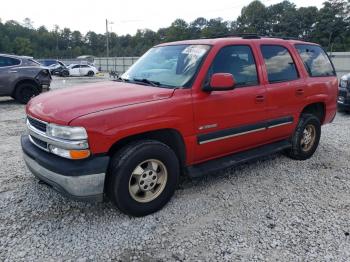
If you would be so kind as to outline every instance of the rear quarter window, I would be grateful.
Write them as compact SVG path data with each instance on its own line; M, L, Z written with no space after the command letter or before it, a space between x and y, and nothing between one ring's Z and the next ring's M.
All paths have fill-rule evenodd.
M334 68L329 58L322 48L318 46L314 45L300 44L295 45L295 46L300 56L309 75L309 76L313 77L332 76L336 75Z

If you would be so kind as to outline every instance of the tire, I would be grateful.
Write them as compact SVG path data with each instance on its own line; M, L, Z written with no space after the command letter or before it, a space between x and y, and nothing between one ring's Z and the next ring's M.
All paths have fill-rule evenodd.
M123 148L112 157L108 172L106 184L107 194L109 198L122 212L132 216L145 216L159 210L170 200L174 193L178 182L180 170L179 161L174 151L166 145L160 142L152 140L145 140L132 143ZM149 186L148 190L144 189Z
M22 83L24 84L20 84L16 89L15 94L15 99L19 102L23 104L27 104L31 98L40 94L40 92L37 86L33 84L29 83Z
M293 159L298 160L304 160L308 159L313 155L316 150L318 146L321 135L321 124L318 118L311 114L302 114L300 118L296 129L291 139L292 147L285 152L287 156ZM305 143L306 139L309 143Z
M87 76L92 77L94 76L94 72L93 71L89 71L87 75Z
M61 76L64 77L68 77L69 76L69 72L64 70L63 72L62 70Z

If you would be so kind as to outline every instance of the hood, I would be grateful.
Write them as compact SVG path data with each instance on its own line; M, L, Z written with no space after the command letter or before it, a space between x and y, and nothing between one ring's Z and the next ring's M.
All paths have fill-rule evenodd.
M51 91L40 95L30 100L26 108L27 114L47 122L52 122L58 124L66 125L75 118L99 111L141 103L170 98L175 90L170 89L127 83L110 81L108 82L103 82Z

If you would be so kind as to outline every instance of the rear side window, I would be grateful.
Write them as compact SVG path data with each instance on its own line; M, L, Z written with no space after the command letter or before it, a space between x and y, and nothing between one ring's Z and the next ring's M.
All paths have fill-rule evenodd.
M265 63L268 75L268 79L270 83L289 81L293 80L298 79L298 73L294 62L287 48L282 46L274 45L262 45L261 50Z
M5 67L18 65L22 62L19 60L14 58L8 57L6 57L0 56L0 67Z
M326 54L322 48L318 46L314 45L310 45L298 44L296 48L302 59L305 67L308 72L309 76L314 77L329 76L333 76L335 75L335 71L331 62Z
M215 73L229 73L233 75L237 86L243 86L258 85L258 79L256 66L253 54L249 46L228 46L222 48L218 53L213 62L209 71L209 77Z

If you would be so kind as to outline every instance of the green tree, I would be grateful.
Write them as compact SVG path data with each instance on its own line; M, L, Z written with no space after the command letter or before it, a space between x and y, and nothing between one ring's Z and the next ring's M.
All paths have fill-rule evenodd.
M264 35L268 33L269 26L267 24L268 17L268 13L267 9L264 4L259 1L260 0L255 0L241 10L241 15L237 18L238 30L239 32L244 33L256 33Z
M33 51L32 49L30 40L26 38L22 37L16 37L14 41L14 52L19 55L32 55Z
M330 51L335 50L343 50L344 46L348 34L349 26L349 20L348 22L349 13L348 13L350 2L343 0L331 0L323 3L323 7L319 10L317 18L313 40L319 41L320 43Z

